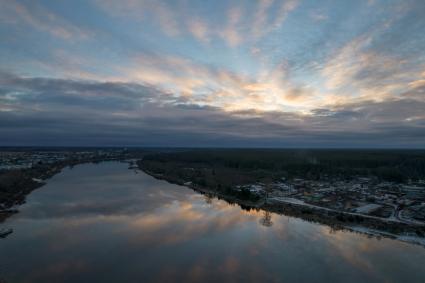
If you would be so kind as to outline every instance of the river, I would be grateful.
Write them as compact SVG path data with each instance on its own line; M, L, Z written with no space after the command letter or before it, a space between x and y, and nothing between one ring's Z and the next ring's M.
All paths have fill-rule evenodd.
M425 282L425 247L384 238L378 239L347 231L335 231L326 226L283 215L271 214L260 211L248 211L224 201L202 195L188 188L171 184L154 178L142 172L128 169L128 163L105 162L98 164L85 164L65 169L27 197L27 202L19 207L20 212L7 219L0 228L12 228L14 232L0 241L0 282L12 283L17 282Z

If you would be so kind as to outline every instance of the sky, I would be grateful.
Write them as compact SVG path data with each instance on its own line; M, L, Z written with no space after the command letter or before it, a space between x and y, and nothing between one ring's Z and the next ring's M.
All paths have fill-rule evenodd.
M322 147L425 148L425 0L286 0L234 1L203 0L198 1L102 0L0 0L0 146L145 146L210 147Z

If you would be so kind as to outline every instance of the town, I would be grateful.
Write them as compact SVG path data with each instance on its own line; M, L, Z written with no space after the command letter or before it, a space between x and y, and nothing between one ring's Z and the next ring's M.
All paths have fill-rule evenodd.
M43 150L27 150L23 149L17 150L0 150L0 172L3 171L17 169L29 169L39 165L53 164L66 161L75 162L84 161L111 160L118 159L127 153L127 149L81 149L77 150L73 149L55 150L51 149Z
M266 202L276 203L283 202L309 206L313 206L356 214L367 215L409 224L425 224L425 181L421 180L404 184L380 181L376 178L368 177L356 177L350 180L344 180L332 179L325 181L311 180L307 180L299 178L290 179L282 178L280 181L269 184L260 183L235 187L236 191L248 190L250 194L266 199Z
M319 150L253 149L249 150L239 149L209 149L207 150L189 150L182 152L150 154L137 163L143 171L157 178L189 187L199 192L212 195L240 205L243 209L260 209L327 225L334 229L347 229L369 234L394 238L402 238L425 245L425 155L423 151L375 150Z

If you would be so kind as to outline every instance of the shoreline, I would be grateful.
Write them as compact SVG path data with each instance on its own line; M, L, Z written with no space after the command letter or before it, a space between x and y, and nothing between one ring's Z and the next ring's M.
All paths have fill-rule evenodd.
M157 174L143 168L138 163L138 169L156 179L161 180L189 188L201 194L208 195L224 200L229 203L239 205L242 209L249 210L253 209L266 211L278 214L298 218L310 222L317 223L328 226L332 229L339 230L347 230L358 233L381 237L389 238L420 245L425 247L425 237L420 234L425 235L425 226L423 225L405 223L391 219L383 219L378 217L335 210L299 202L291 201L291 199L278 201L274 199L270 200L261 199L257 201L242 200L235 196L230 195L205 187L203 187L179 180L173 180L161 174ZM89 163L96 163L108 161L121 161L129 159L128 158L113 158L72 161L66 161L35 168L19 170L24 176L20 181L21 187L11 196L0 198L0 203L3 207L0 211L0 223L4 222L7 218L20 211L13 207L25 203L26 196L34 190L43 186L46 180L61 172L64 168Z
M139 169L145 173L157 179L189 188L201 194L208 194L233 204L237 204L243 209L256 209L297 218L310 222L316 223L328 226L332 229L339 230L347 230L356 233L364 234L376 237L381 237L388 238L419 245L425 248L425 225L403 223L392 219L385 219L373 216L359 214L335 210L306 204L291 202L278 202L274 201L271 203L262 199L256 202L238 199L237 197L220 193L215 190L194 185L194 184L176 180L167 179L164 175L151 172L139 166Z
M19 212L20 211L14 207L24 204L28 195L33 191L45 185L47 180L60 173L64 168L89 163L97 163L107 161L121 161L128 158L100 158L97 159L68 160L40 166L36 166L32 168L24 169L8 170L0 173L0 178L5 189L0 196L0 223L4 222L9 217Z

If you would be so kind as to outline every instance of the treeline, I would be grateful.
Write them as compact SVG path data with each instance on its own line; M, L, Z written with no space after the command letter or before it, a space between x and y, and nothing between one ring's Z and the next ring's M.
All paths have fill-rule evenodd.
M205 174L201 173L207 169L215 171L227 171L235 178L245 178L241 172L248 172L255 173L254 179L269 177L299 177L311 179L318 179L331 177L348 178L355 176L373 176L382 180L400 182L411 180L425 179L425 150L314 150L274 149L210 149L206 150L192 150L180 152L150 154L144 157L144 163L156 164L158 170L167 163L168 171L175 169L177 174L186 174L180 168L191 168L200 174L199 179L203 179Z
M237 185L254 183L261 180L257 174L252 172L249 174L240 170L224 167L219 167L215 168L202 166L194 166L190 163L177 162L172 160L167 161L161 157L161 161L155 160L151 158L145 159L137 163L139 167L146 172L153 174L157 177L163 178L170 182L182 185L187 182L191 182L191 187L208 189L229 196L233 196L239 199L254 201L260 200L258 196L252 194L247 190L237 191L233 188Z

